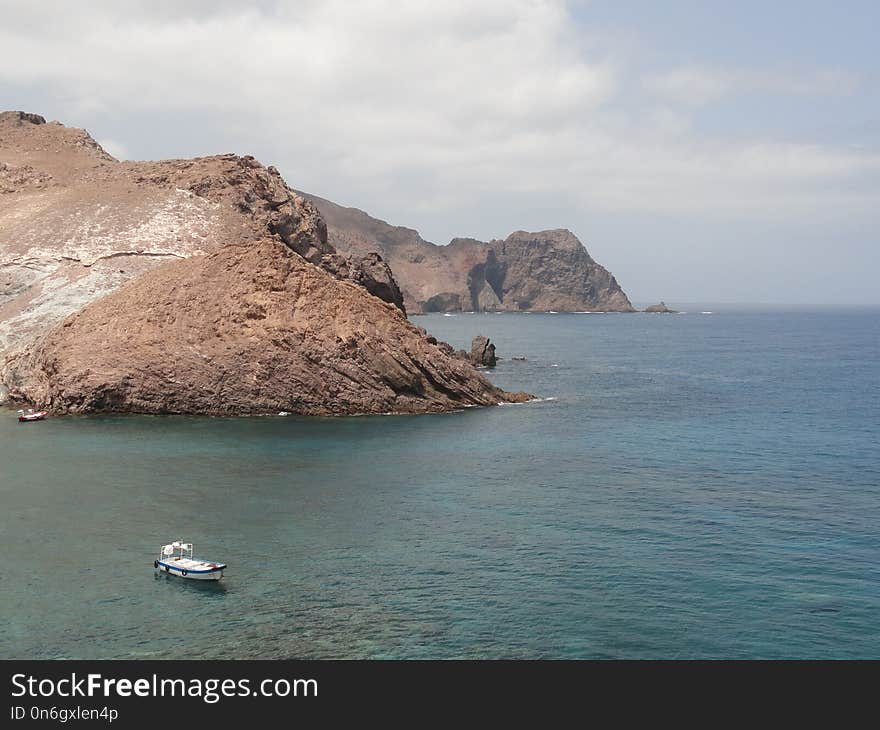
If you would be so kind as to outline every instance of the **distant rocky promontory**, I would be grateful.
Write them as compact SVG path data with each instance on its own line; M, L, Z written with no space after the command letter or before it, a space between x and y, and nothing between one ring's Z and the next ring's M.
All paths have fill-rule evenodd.
M328 226L328 240L338 250L348 255L378 254L390 265L400 286L407 311L411 313L458 311L602 311L631 312L635 310L612 274L593 260L576 236L565 228L536 232L516 231L504 239L486 242L465 238L454 239L449 245L439 246L422 239L416 230L391 225L355 208L347 208L310 194L302 193L320 212Z
M644 312L649 313L678 313L677 311L672 309L668 308L664 301L662 301L657 304L652 305L645 308Z
M403 295L391 270L378 251L339 252L328 239L325 222L315 206L289 188L276 169L247 156L229 155L157 162L121 162L111 157L86 132L22 112L3 112L0 123L0 394L59 413L122 412L242 415L283 411L302 414L419 413L529 399L526 393L507 393L492 385L474 366L406 319Z

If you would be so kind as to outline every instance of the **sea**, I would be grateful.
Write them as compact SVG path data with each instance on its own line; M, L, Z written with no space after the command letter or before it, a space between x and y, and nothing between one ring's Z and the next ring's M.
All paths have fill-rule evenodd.
M880 309L796 311L703 304L680 314L438 314L411 318L434 335L465 348L477 333L492 337L503 360L487 376L503 389L533 392L536 401L439 415L338 418L261 417L237 418L118 416L60 417L19 425L12 409L0 412L0 658L411 658L880 658ZM229 563L224 581L212 584L154 574L153 563L162 544L177 539L194 542L196 556Z

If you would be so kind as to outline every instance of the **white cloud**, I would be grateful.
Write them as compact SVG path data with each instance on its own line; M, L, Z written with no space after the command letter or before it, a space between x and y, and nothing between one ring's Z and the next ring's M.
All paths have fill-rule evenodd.
M254 5L227 2L195 4L118 2L21 4L0 2L0 87L42 89L64 104L66 124L81 124L77 116L139 116L146 121L136 134L149 134L149 120L176 116L203 125L197 133L221 152L232 142L261 149L265 162L277 164L291 184L413 224L412 210L448 210L450 235L456 231L455 210L482 198L535 194L601 210L798 216L810 213L820 200L840 207L843 215L877 206L880 157L867 151L765 141L741 142L699 138L690 126L691 107L743 88L801 94L837 91L846 79L835 71L799 76L685 68L645 78L647 97L621 102L625 72L620 60L599 54L569 17L565 3L552 0L410 2L330 0ZM126 157L138 151L138 139L113 132L109 146Z
M853 74L837 70L789 72L770 69L766 70L724 69L690 66L677 68L660 73L647 74L641 82L647 92L670 101L692 105L701 105L725 96L740 93L765 93L795 96L833 96L853 93L858 89L859 79Z
M680 68L660 74L650 74L643 79L643 86L647 91L665 99L679 103L700 105L720 97L730 90L730 80L727 75L699 68Z

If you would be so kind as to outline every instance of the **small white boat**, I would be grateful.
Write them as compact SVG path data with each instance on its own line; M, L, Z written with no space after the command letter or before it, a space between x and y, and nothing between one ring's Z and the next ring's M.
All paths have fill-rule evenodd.
M154 561L154 569L159 572L197 580L219 580L223 577L227 564L205 560L193 557L193 545L178 540L162 546L159 557Z
M28 409L27 411L21 410L18 411L18 422L30 422L42 420L48 415L48 411L43 410L41 411L35 411L32 409Z

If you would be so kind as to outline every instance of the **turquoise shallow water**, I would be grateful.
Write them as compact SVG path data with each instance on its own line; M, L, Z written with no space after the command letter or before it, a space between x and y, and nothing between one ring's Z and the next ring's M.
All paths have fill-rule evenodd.
M333 419L129 417L58 418L20 426L10 411L0 411L0 549L0 658L481 657L880 657L880 365L880 311L812 312L720 312L714 315L441 315L415 318L419 325L460 347L478 332L492 336L504 356L525 355L527 362L503 361L491 377L497 384L555 400L436 416ZM230 563L228 577L218 586L153 575L152 561L160 543L179 537L194 541L199 555Z

